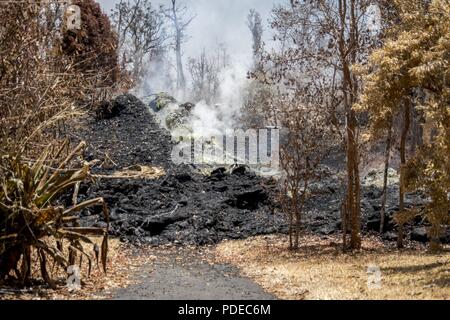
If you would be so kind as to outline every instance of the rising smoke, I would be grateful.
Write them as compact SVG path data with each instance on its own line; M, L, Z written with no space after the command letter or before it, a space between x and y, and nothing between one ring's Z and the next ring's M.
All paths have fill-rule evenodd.
M247 25L247 16L250 9L254 8L261 13L264 21L276 1L242 0L215 1L205 0L184 0L183 2L195 18L189 26L187 33L188 37L183 46L183 57L186 76L188 79L187 61L192 57L198 57L205 48L209 56L213 56L218 43L225 43L231 59L230 66L219 73L219 91L214 103L207 103L203 101L189 101L197 104L192 114L191 125L196 135L213 135L231 128L235 128L244 100L244 93L248 84L247 73L252 65L252 44L251 35ZM181 103L192 100L188 87L187 92L175 92L176 74L174 69L175 63L171 48L169 47L165 57L160 57L145 66L145 75L141 82L134 88L133 93L140 98L147 98L152 95L165 92L174 97ZM119 0L98 0L106 11L110 11ZM155 7L160 3L164 5L170 5L170 0L154 0ZM169 111L173 111L176 106L171 106ZM162 112L161 117L167 115Z
M245 93L247 87L249 83L247 76L248 67L244 64L233 64L219 73L219 90L218 103L209 106L204 100L197 103L193 111L191 126L195 136L201 136L205 137L222 134L226 131L237 127L240 113L244 103Z
M207 137L225 133L226 130L232 129L237 127L241 111L244 104L246 91L250 82L247 75L251 63L232 63L227 67L220 71L218 75L219 83L218 95L215 100L215 103L208 103L204 100L191 102L195 104L195 106L191 113L191 116L187 125L195 136ZM165 125L165 119L171 113L176 112L180 104L188 102L189 96L189 87L186 93L176 91L172 82L173 76L169 68L165 69L163 65L157 63L153 63L146 66L148 71L143 79L131 92L145 101L150 101L156 94L165 93L175 98L178 103L169 104L166 108L157 113L159 119L161 124Z

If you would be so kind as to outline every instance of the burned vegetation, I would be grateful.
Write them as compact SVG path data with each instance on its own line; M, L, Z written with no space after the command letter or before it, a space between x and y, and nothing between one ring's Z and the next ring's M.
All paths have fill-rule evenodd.
M95 0L78 0L71 7L56 1L31 1L27 5L0 1L0 184L0 284L21 287L45 284L52 289L65 284L66 279L55 275L66 274L71 267L86 264L107 273L109 236L133 247L216 245L224 241L278 234L285 240L290 252L301 252L309 238L327 242L345 254L364 251L365 239L378 238L377 248L417 249L410 241L419 242L432 251L445 252L450 241L450 134L449 7L448 0L377 2L377 14L371 13L372 0L293 1L273 7L270 23L274 48L266 46L262 16L253 9L246 19L253 44L247 67L235 66L225 43L184 61L184 43L190 39L188 30L195 17L183 2L172 0L169 6L155 6L150 0L119 2L109 18ZM206 136L208 148L218 147L208 136L222 134L233 127L279 131L279 168L266 176L242 158L231 163L175 164L172 156L182 134ZM262 153L260 135L254 144L259 162ZM380 23L372 28L372 17ZM162 86L167 93L155 93Z

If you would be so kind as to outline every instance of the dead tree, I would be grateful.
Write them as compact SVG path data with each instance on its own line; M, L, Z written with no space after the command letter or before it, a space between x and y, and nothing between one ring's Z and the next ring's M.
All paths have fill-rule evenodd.
M253 54L255 58L256 62L260 59L263 48L263 26L261 17L260 13L255 10L256 9L251 9L249 13L248 18L247 25L250 31L252 36L253 48Z
M306 202L311 196L311 192L310 188L313 183L318 181L321 177L321 170L320 165L326 154L327 146L329 139L326 128L324 128L325 118L319 109L310 106L306 107L297 103L298 99L284 96L281 100L282 107L281 116L284 133L280 148L280 161L284 176L280 183L280 201L283 211L288 215L289 223L289 243L291 249L299 249L299 239L302 227L302 217Z
M196 16L187 17L187 5L182 5L180 6L177 0L171 0L171 7L164 11L166 18L170 20L172 24L174 32L174 46L176 57L177 83L177 90L183 92L185 91L186 87L186 80L183 68L182 53L182 45L186 38L186 30Z
M357 120L355 111L352 108L356 100L358 89L358 82L351 70L351 65L357 62L358 47L352 47L359 43L359 39L358 18L356 10L358 5L356 0L339 0L338 7L338 11L339 17L337 25L338 35L338 46L339 58L342 69L342 82L343 102L346 113L346 138L347 146L346 150L347 156L347 175L348 179L347 192L347 207L350 217L351 231L351 248L358 249L361 247L361 237L360 233L361 229L360 188L359 163L359 154L357 138ZM345 30L349 30L348 34Z
M382 201L380 215L380 234L383 234L384 230L385 218L386 207L387 197L388 173L389 173L389 163L392 145L392 139L393 123L391 119L391 123L390 126L388 130L388 134L386 143L385 158L384 169L383 190Z
M404 107L403 127L402 131L400 145L400 156L401 160L400 175L399 201L399 212L402 213L405 211L405 181L405 171L407 162L406 155L406 146L410 125L411 106L409 101L406 101ZM398 231L397 246L399 249L404 247L403 241L404 235L404 224L402 220L398 224Z
M216 60L216 56L208 56L204 48L201 54L198 58L193 58L189 59L188 68L192 82L192 97L194 102L205 100L209 104L214 103L219 93L219 83L220 61Z
M131 60L132 66L133 81L136 81L143 76L143 67L145 58L152 60L154 54L160 52L165 48L168 37L165 29L163 16L160 10L153 8L152 4L147 0L135 0L132 2L121 2L117 4L113 13L112 17L119 39L119 50L122 54L122 59L121 64L124 68Z

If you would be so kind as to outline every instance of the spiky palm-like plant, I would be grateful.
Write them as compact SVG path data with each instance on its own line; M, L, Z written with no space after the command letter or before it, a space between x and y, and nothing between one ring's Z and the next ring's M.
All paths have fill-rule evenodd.
M36 161L24 161L19 151L12 155L5 155L0 158L0 281L14 272L19 280L24 283L30 283L32 264L32 250L36 252L42 277L54 289L55 284L48 271L48 265L51 260L66 270L69 266L74 265L77 256L85 257L89 264L89 273L92 265L92 256L86 253L82 243L92 245L97 261L100 255L102 264L105 273L108 247L108 237L109 217L107 208L102 198L93 199L79 204L74 201L73 206L68 208L55 204L58 197L68 192L70 188L77 187L90 176L89 170L90 166L86 163L79 169L73 169L74 160L85 147L85 143L81 143L62 161L52 160L59 158L63 150L67 145L67 141L58 152L51 152L52 146L47 147ZM102 206L104 215L108 225L106 229L98 228L79 228L77 212L83 209L95 205ZM90 235L103 236L103 241L100 249L89 237Z

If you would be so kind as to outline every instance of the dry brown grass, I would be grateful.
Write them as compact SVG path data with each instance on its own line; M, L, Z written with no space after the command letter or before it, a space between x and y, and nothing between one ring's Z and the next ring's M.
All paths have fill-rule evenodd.
M160 178L166 174L164 168L146 166L138 165L130 167L119 170L115 172L111 175L93 175L94 178L111 179L146 179L151 180Z
M385 299L389 300L404 299L450 299L450 255L448 251L440 254L430 254L422 248L412 248L402 251L387 248L375 238L364 239L362 252L347 254L341 253L340 241L337 237L324 240L316 236L304 236L301 240L302 245L298 251L289 251L286 236L268 236L239 241L229 241L221 243L216 250L216 256L219 261L233 264L239 267L243 274L251 278L271 293L282 299L337 300ZM368 285L368 267L373 265L380 268L382 277L380 289L370 289Z

